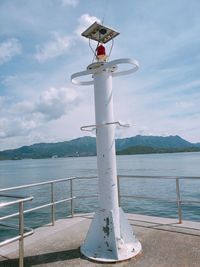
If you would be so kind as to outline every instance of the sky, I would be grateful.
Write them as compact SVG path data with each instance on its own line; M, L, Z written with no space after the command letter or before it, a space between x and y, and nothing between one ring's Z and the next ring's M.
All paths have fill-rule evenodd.
M87 133L80 130L80 126L95 124L94 103L94 92L92 86L76 86L71 84L70 77L74 72L84 71L93 59L93 55L88 45L87 39L80 36L82 32L95 21L103 21L104 25L115 29L121 33L115 39L110 59L125 58L132 58L139 61L140 67L138 71L132 75L113 78L113 88L115 121L132 124L130 128L116 128L116 137L120 138L141 135L155 135L159 136L178 135L191 142L200 142L200 0L194 0L95 0L0 0L0 150L14 148L35 143L64 141L87 135L94 136L94 133ZM110 50L109 42L105 49Z

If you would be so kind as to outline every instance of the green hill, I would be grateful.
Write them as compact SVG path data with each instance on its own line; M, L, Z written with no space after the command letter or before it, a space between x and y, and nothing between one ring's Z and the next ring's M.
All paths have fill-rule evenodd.
M96 140L94 137L90 137L86 136L69 141L54 143L46 143L34 144L29 146L25 146L15 149L6 150L0 152L0 160L12 160L29 158L38 159L42 158L61 157L93 156L96 155ZM200 145L191 143L185 140L178 136L169 136L165 137L157 136L144 136L138 135L133 137L120 139L116 139L116 150L118 155L131 154L158 153L183 152L200 151Z
M117 151L117 155L123 155L140 154L145 154L162 153L171 153L188 152L196 152L200 151L200 148L196 147L178 148L155 148L147 146L136 146L134 147L130 147L123 150Z

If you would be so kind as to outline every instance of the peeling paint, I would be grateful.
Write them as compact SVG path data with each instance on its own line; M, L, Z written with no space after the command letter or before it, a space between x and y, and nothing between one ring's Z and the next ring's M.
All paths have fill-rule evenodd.
M107 236L111 235L110 234L110 229L109 225L110 221L109 223L109 217L108 217L105 219L103 220L106 221L106 225L107 226L103 227L103 231L106 235Z

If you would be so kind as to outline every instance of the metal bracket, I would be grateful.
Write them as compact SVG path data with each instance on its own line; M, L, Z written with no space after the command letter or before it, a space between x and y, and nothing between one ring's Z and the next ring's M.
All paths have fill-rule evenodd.
M85 131L92 132L98 128L105 127L103 126L113 125L113 124L117 125L121 127L130 127L130 124L123 124L118 121L114 122L109 122L101 124L95 125L82 126L80 129L82 130L80 131ZM90 128L92 129L87 129Z

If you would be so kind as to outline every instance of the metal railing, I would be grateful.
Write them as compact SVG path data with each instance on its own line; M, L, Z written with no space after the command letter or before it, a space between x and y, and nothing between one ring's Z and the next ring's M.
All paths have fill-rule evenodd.
M0 243L0 247L2 247L11 243L15 241L19 241L19 267L23 267L24 266L23 262L24 256L24 238L32 234L33 234L33 229L29 228L24 226L24 203L33 199L33 197L23 197L11 195L0 195L0 197L7 198L16 198L17 200L12 201L8 201L4 203L0 203L0 208L4 208L10 206L16 205L18 204L19 213L18 211L19 218L19 224L17 225L0 224L1 226L5 227L9 227L13 229L18 229L19 233L17 236L7 239L1 242ZM0 221L2 221L9 218L9 215L5 216L0 217Z
M155 201L172 203L176 203L177 204L178 222L180 225L182 222L182 204L186 204L187 203L192 204L192 203L196 204L200 204L200 201L192 200L184 200L181 196L180 184L180 180L199 180L200 182L200 177L187 177L167 176L155 176L127 175L122 175L118 176L118 188L119 206L121 202L121 198L129 198L145 200ZM152 179L167 180L171 180L175 181L175 187L176 199L165 199L158 197L147 196L129 195L122 195L120 192L120 184L119 180L124 178L137 179Z
M71 211L71 215L73 218L73 200L76 198L72 195L73 189L73 180L77 178L73 177L70 177L72 178L67 178L54 180L43 182L36 183L19 186L0 189L0 194L6 192L25 189L30 188L42 186L47 185L51 186L50 187L50 196L51 202L46 204L41 205L36 207L25 210L24 209L24 214L25 214L42 209L49 207L51 207L51 222L53 226L55 223L55 205L61 203L65 202L70 201ZM66 198L59 200L55 201L54 198L54 185L57 183L67 182L69 181L70 183L70 198ZM9 215L6 217L9 218L15 217L19 215L19 213L14 213Z
M185 203L200 203L200 201L189 200L185 200L181 198L180 187L180 180L200 180L200 177L188 177L166 176L152 176L130 175L118 175L118 189L119 203L121 202L121 198L128 198L141 199L155 201L169 202L176 203L178 212L179 223L183 222L182 221L182 204ZM74 196L74 189L73 180L80 180L97 179L97 176L90 176L88 177L73 177L42 182L13 187L6 188L4 189L0 189L0 194L16 190L20 190L34 187L38 187L46 185L50 185L50 196L51 202L46 204L42 205L26 210L24 210L24 214L25 214L41 209L48 207L51 207L51 222L53 226L55 223L55 211L56 213L55 205L61 203L70 201L70 214L72 218L74 215L74 198L86 198L97 197L97 195L89 196ZM175 180L175 187L176 199L166 199L155 197L148 196L126 195L122 195L120 192L120 180L125 178L136 179L142 179ZM70 193L70 197L55 201L54 196L54 185L58 183L62 183L63 182L69 182ZM11 218L19 215L19 213L14 213L12 214L5 217L7 218ZM1 209L1 204L0 207Z
M74 216L74 204L73 202L75 198L73 195L73 181L75 177L70 178L60 179L37 183L19 186L0 189L0 197L7 197L18 198L18 200L6 202L7 203L0 203L0 209L3 208L14 205L19 204L19 211L5 216L0 217L0 221L13 218L15 217L19 217L19 225L18 227L19 231L19 235L5 240L0 243L0 248L11 243L19 240L19 267L24 267L24 238L34 233L33 232L32 228L24 227L24 214L25 214L42 209L49 207L51 207L51 224L54 225L55 223L55 216L56 210L55 205L61 203L65 202L70 201L71 218ZM34 187L42 186L49 185L50 187L50 199L51 199L50 203L46 203L46 204L35 207L25 210L24 207L24 203L33 199L33 197L26 197L26 198L18 196L4 194L5 192L9 192L17 190L21 190ZM67 182L70 181L70 198L66 198L59 200L55 201L54 196L54 184L57 183ZM16 226L5 224L0 224L0 226L7 227L17 228ZM28 232L24 232L24 230L28 230Z
M195 203L199 205L200 201L185 200L181 197L180 186L180 180L185 179L196 179L200 180L200 177L187 177L157 176L123 175L119 175L118 178L118 189L119 203L121 203L121 198L130 198L140 200L161 201L170 203L175 202L177 205L179 223L182 223L182 203ZM25 198L14 201L7 203L0 204L0 208L12 205L19 203L19 212L13 213L0 218L0 220L7 219L19 216L20 236L14 237L10 240L6 240L0 244L2 246L18 240L20 241L19 249L20 267L24 266L23 265L23 239L28 235L24 231L24 215L31 212L49 207L51 207L51 224L54 225L56 218L56 205L65 202L70 202L70 216L73 217L74 215L74 200L78 198L82 199L86 198L97 197L97 195L78 196L74 196L74 180L97 179L97 176L87 177L73 177L42 182L19 186L0 189L0 194L17 190L23 190L28 188L39 187L46 185L50 185L50 202L39 206L24 210L23 204L24 202L32 199L32 197ZM119 181L125 178L136 179L154 179L165 180L169 179L175 181L175 187L176 199L165 199L157 197L136 195L122 195L120 192L121 186ZM64 182L69 182L70 196L69 198L66 198L55 201L55 197L54 193L55 189L55 184Z

